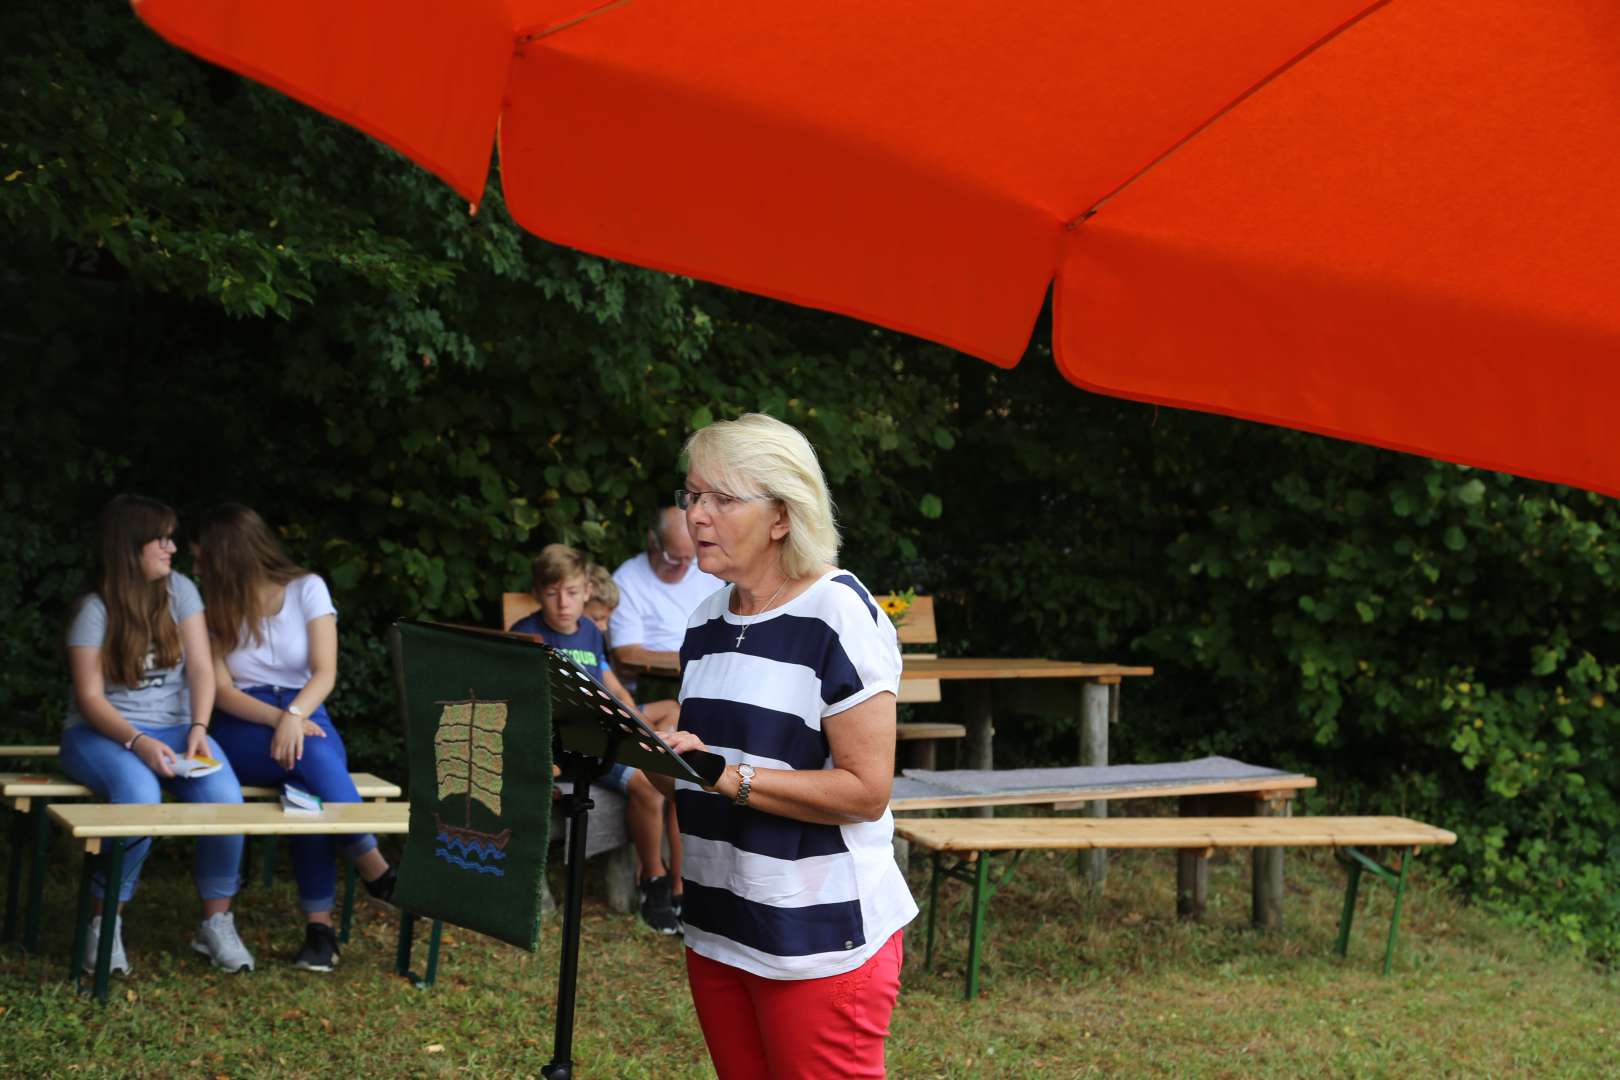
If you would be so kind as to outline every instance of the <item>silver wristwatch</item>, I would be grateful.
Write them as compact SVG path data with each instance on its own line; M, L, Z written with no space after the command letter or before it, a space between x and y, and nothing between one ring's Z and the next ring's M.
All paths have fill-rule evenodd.
M734 803L739 806L748 806L753 779L755 775L755 768L746 762L738 765L740 780L738 790L734 798Z
M290 703L284 711L292 715L301 719L305 717L305 711L299 706L294 703Z

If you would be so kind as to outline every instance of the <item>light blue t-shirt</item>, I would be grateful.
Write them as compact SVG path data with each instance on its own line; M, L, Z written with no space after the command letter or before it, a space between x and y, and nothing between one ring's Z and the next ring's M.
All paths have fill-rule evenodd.
M185 655L174 667L154 668L154 650L149 650L144 663L143 674L137 686L108 683L103 687L107 701L131 723L158 725L186 724L191 721L189 691L185 678ZM107 621L106 606L99 594L92 593L85 597L69 627L66 638L67 647L102 647L105 641ZM204 604L196 585L181 573L171 572L168 578L170 610L177 626L187 618L204 611ZM83 722L84 718L70 694L67 727Z

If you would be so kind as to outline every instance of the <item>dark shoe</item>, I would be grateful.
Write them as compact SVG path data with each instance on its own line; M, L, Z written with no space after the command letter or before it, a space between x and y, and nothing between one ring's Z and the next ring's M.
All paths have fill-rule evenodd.
M384 903L390 903L397 883L397 875L395 869L391 866L374 880L362 882L367 892L372 898Z
M339 962L339 952L336 935L332 927L318 923L307 923L304 942L294 960L295 967L305 970L320 972L332 972Z
M671 883L668 876L657 876L642 882L639 887L641 896L640 915L642 923L659 934L672 935L681 933L681 925L673 907L671 893Z

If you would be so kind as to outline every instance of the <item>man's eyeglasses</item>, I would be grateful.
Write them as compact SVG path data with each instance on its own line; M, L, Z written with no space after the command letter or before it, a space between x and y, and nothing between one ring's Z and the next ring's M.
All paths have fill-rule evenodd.
M649 535L652 540L654 547L663 563L672 568L686 567L694 561L695 556L680 558L671 555L666 548L659 533L654 530L649 530Z
M678 488L674 493L675 506L684 511L695 505L706 505L712 512L727 513L743 502L759 501L768 497L763 495L751 496L739 496L717 491L692 491Z

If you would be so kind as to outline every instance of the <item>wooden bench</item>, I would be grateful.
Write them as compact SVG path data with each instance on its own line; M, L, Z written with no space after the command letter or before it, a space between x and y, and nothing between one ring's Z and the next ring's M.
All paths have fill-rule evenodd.
M48 816L83 846L85 858L81 872L75 930L69 964L76 985L81 985L80 970L92 908L92 856L102 853L106 864L106 882L120 881L126 840L143 837L193 837L219 835L405 834L409 827L409 804L402 802L330 804L319 814L304 815L286 814L278 804L256 802L239 804L127 804L77 803L51 805ZM106 1003L113 934L100 937L93 987L95 998ZM349 920L352 897L345 900L344 923ZM408 931L409 917L402 918L402 938ZM438 935L435 927L434 945L435 961Z
M52 757L57 756L60 747L54 745L0 745L0 760L9 759Z
M938 741L946 739L964 739L967 733L965 725L959 723L910 721L897 724L897 742L903 746L902 767L932 769L936 765ZM933 646L938 643L933 596L920 596L914 598L897 628L897 635L903 651L909 646ZM938 703L942 700L940 679L907 679L900 682L898 702L903 704ZM937 659L937 653L930 651L905 651L905 656L912 660Z
M47 807L56 800L97 798L92 789L64 777L30 774L0 773L0 801L13 813L5 915L0 941L16 941L21 913L23 947L30 952L37 952L42 891L48 845ZM402 794L400 786L369 773L350 773L362 799L381 801L399 798ZM278 800L281 787L243 786L245 800ZM22 870L25 848L33 852L26 908L21 905ZM272 846L265 854L265 885L269 884L275 854ZM342 939L347 941L347 926L345 922ZM352 892L352 879L347 886Z
M1202 860L1219 848L1266 848L1332 846L1350 870L1335 951L1346 956L1360 876L1365 870L1393 885L1395 894L1383 965L1386 976L1392 965L1410 855L1424 845L1450 845L1457 839L1452 832L1399 817L1304 817L1270 818L1239 817L1097 819L1097 818L1017 818L897 819L896 833L932 852L924 965L931 968L940 879L948 876L972 887L969 949L964 998L976 998L987 903L996 891L1007 883L1025 850L1177 849ZM1401 853L1398 867L1393 869L1362 852L1363 847L1393 848ZM994 853L1013 852L1012 861L992 880L990 865Z

